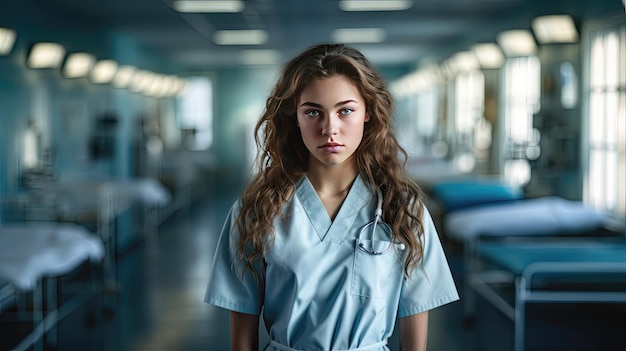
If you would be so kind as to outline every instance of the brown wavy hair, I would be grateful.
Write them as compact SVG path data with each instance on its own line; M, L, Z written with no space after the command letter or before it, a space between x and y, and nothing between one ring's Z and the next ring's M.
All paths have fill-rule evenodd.
M283 205L293 194L298 180L306 173L310 154L303 141L296 123L296 108L301 92L311 81L338 75L344 76L352 81L358 89L365 102L366 111L371 119L365 124L363 139L355 153L358 172L372 188L380 187L383 193L384 221L392 225L393 240L406 244L408 256L404 264L405 275L420 264L423 253L423 207L420 188L411 180L405 170L407 154L399 144L392 129L392 99L383 79L361 52L344 44L318 44L310 47L285 65L277 82L266 102L265 110L255 127L255 140L259 151L256 162L259 171L253 175L243 192L241 200L241 209L236 221L240 235L237 246L240 257L240 262L258 278L253 264L261 262L271 246L274 236L273 220L280 214Z

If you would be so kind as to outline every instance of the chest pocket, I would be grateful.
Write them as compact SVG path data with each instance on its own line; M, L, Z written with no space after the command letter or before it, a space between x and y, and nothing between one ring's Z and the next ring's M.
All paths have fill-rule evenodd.
M396 247L390 241L376 240L373 248L370 240L357 239L354 251L353 264L350 292L353 295L380 299L384 299L387 295L390 289L395 288L389 284L395 276L402 273L402 267ZM379 254L375 254L371 253L373 250L385 253ZM361 244L366 250L360 249Z

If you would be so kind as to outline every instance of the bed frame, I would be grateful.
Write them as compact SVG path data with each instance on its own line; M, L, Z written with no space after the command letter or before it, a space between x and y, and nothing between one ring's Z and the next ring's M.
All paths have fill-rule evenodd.
M514 351L523 351L525 346L526 306L531 303L626 303L626 237L616 238L522 238L516 237L482 242L474 247L477 260L466 278L466 285L514 322ZM499 288L503 283L514 287L514 299L507 299Z

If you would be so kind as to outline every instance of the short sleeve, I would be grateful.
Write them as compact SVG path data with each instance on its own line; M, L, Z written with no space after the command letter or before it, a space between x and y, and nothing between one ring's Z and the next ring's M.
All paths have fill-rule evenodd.
M264 278L264 272L258 269L258 281L249 269L243 272L243 265L238 265L238 253L236 247L239 234L235 224L239 207L239 201L231 207L220 234L212 264L204 301L215 306L242 313L259 315L263 304Z
M424 246L422 266L418 266L409 277L405 277L402 286L398 312L398 317L404 317L427 311L459 299L458 293L443 249L432 219L426 207L424 205L423 224L424 231L423 244Z

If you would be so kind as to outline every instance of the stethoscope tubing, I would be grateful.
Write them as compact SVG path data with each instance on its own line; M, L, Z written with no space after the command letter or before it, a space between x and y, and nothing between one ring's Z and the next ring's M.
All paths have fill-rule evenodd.
M377 193L377 206L375 212L374 221L367 224L362 228L359 234L359 239L364 231L368 226L373 226L372 230L370 233L370 241L371 249L366 248L363 243L359 243L359 248L364 251L370 254L375 255L382 255L386 253L394 246L393 240L391 237L389 244L385 249L381 251L377 251L374 244L375 242L375 235L378 224L380 223L388 228L391 233L391 227L387 224L382 221L382 193L381 189L377 187L376 189ZM405 246L404 244L399 244L399 249L404 250Z

